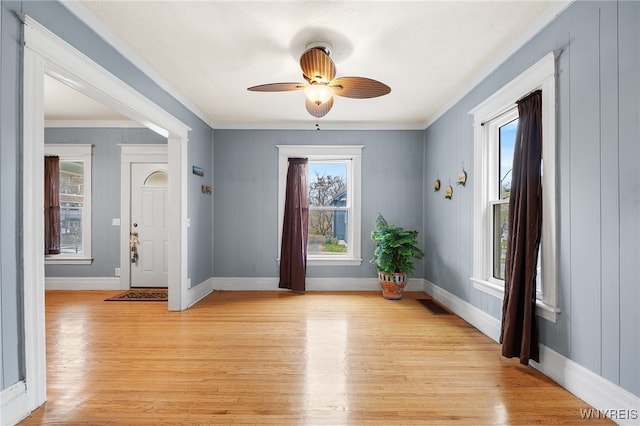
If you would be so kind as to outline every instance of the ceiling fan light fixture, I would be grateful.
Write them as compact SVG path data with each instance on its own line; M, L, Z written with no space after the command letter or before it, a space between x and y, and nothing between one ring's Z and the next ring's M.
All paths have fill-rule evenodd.
M304 90L305 94L305 107L310 114L317 118L324 117L332 108L334 101L334 95L347 98L360 99L374 98L388 94L391 90L389 86L376 80L364 77L353 76L336 78L336 70L334 62L329 56L331 50L325 43L315 43L309 45L300 58L300 64L303 78L309 84L301 83L272 83L249 87L248 91L269 92Z
M325 84L313 83L304 88L305 95L307 99L317 105L320 105L326 102L332 98L334 93L332 88Z

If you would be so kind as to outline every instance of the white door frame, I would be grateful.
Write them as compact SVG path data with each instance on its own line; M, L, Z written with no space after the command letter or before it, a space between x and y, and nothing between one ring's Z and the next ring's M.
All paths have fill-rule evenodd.
M127 290L130 286L130 253L129 248L131 213L131 163L167 163L167 145L161 145L143 144L141 145L131 144L129 145L121 145L121 236L120 243L121 251L120 262L121 268L120 287Z
M23 67L23 197L22 218L24 325L25 355L25 393L19 396L28 413L46 401L46 365L44 297L44 257L42 251L44 239L44 221L42 211L43 190L44 122L44 74L49 75L59 80L168 138L169 200L168 214L169 224L169 310L183 310L188 307L187 266L187 144L189 127L29 17L21 14L24 34Z

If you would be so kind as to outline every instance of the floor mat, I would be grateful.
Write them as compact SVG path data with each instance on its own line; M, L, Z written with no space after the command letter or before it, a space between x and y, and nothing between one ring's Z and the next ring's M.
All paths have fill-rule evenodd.
M104 301L168 301L168 290L163 288L146 288L144 289L132 289L106 299Z

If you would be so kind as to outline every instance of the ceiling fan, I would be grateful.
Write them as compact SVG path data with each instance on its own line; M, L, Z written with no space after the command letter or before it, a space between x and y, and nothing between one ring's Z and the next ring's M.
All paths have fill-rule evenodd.
M336 67L330 56L330 48L327 44L315 43L308 46L300 58L300 64L304 78L308 84L296 82L272 83L250 87L246 90L260 92L272 92L304 90L306 97L305 105L308 112L316 118L321 118L329 112L333 105L333 95L359 99L379 97L390 93L390 87L376 80L363 77L342 77L336 78Z

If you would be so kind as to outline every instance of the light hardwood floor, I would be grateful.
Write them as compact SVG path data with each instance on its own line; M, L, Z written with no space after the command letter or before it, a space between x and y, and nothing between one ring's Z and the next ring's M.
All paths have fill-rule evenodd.
M286 292L214 292L186 312L169 312L164 302L104 302L115 291L50 291L46 292L47 402L20 424L166 424L289 425L564 424L605 424L605 419L583 420L580 412L590 407L532 368L501 357L499 345L454 315L434 315L414 299L427 297L421 293L407 293L402 301L386 301L376 292L294 294Z

